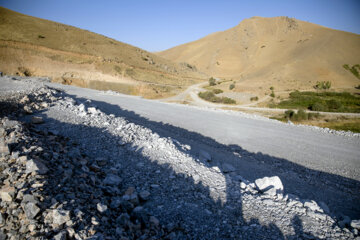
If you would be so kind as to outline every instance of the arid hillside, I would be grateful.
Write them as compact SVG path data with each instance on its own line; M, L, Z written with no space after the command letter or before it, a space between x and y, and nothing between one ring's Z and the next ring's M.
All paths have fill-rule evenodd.
M146 51L101 35L70 26L25 15L0 7L0 71L10 74L33 76L44 76L51 77L53 81L104 90L110 89L129 94L139 95L150 98L164 97L180 92L184 87L203 80L205 75L197 72L196 68L186 63L174 63Z
M344 63L350 66L360 63L360 35L331 29L310 23L286 17L278 17L270 18L254 17L243 21L238 25L226 31L214 33L196 41L181 45L165 51L156 53L160 56L178 62L187 62L194 65L200 70L211 76L223 78L236 81L236 87L234 91L262 92L267 91L272 86L279 91L310 89L319 81L331 81L332 87L336 89L345 88L353 88L360 84L359 79L343 67Z

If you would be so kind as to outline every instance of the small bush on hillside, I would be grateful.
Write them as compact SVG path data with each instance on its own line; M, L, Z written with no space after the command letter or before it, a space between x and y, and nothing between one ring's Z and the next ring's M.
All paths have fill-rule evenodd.
M273 91L274 89L273 85L272 87L271 85L270 90Z
M360 72L359 74L360 69L360 65L358 64L356 64L351 67L347 64L345 64L343 65L344 69L345 69L349 71L355 76L360 79Z
M327 90L331 88L331 82L329 81L324 81L320 82L316 82L318 83L314 86L315 89L322 90Z
M228 104L236 104L236 101L233 99L227 97L223 97L222 100L223 103Z
M204 92L200 92L198 95L199 97L208 101L215 102L215 98L216 98L215 94L211 91L208 91Z
M250 100L251 101L258 101L259 99L256 95L255 97L251 97Z
M42 35L38 35L39 40L40 39L44 39L46 37Z
M275 93L272 91L270 95L270 96L274 98L275 97Z
M285 111L284 118L288 120L297 121L312 120L318 118L319 118L320 114L318 113L306 113L303 109L299 109L296 114L293 110L289 110Z
M216 81L212 76L209 80L209 86L215 86L216 85Z
M293 119L296 121L306 120L308 119L308 115L307 114L304 110L300 109L301 110L298 110L296 114L293 115Z
M286 111L285 112L285 118L287 119L291 119L295 113L293 110L288 110Z
M122 69L118 66L116 66L118 65L114 66L114 70L120 74L122 73Z
M223 92L223 90L219 89L213 89L213 93L216 94L224 93Z
M236 101L230 98L226 97L219 97L215 95L212 91L207 91L205 92L201 92L197 95L201 98L207 101L209 101L215 103L233 104L236 104Z
M233 82L229 87L230 91L231 90L235 88L235 84Z
M344 69L349 70L350 70L350 68L348 64L344 64L343 67Z

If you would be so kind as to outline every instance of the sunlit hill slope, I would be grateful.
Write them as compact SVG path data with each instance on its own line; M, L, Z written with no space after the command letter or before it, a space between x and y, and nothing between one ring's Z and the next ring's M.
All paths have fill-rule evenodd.
M158 97L163 97L174 94L180 91L186 86L201 81L204 75L197 72L195 67L185 63L174 63L146 51L101 35L70 26L25 15L0 7L0 71L11 74L52 77L52 81L105 90L110 89L130 94L140 95L151 98Z
M226 31L214 33L196 41L175 47L157 54L162 57L178 62L184 61L197 66L199 70L203 71L211 76L236 80L236 86L235 91L261 92L267 90L272 86L277 90L311 89L319 81L332 81L332 88L352 88L360 84L359 80L342 66L346 64L353 65L360 63L360 35L331 29L310 23L286 17L278 17L270 18L254 17L243 21L238 25Z

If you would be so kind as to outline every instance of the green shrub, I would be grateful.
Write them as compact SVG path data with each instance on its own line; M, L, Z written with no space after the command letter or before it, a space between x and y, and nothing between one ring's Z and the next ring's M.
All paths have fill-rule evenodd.
M347 64L345 64L343 65L344 69L345 69L349 71L356 77L360 79L360 75L359 73L360 69L360 65L358 64L356 64L351 67Z
M224 93L223 92L223 90L219 89L213 89L213 93L216 94Z
M286 111L285 112L285 118L287 119L291 119L295 113L293 110L288 110Z
M350 70L353 74L354 75L358 78L360 78L359 72L360 68L360 65L358 64L356 65L354 65Z
M228 104L236 104L236 101L233 99L227 97L223 97L222 100L223 103Z
M314 87L315 89L322 90L327 90L331 88L331 82L329 81L324 81L320 82L317 82L315 86Z
M235 88L235 84L233 82L229 87L230 91L231 90Z
M297 121L312 120L316 118L319 118L320 114L318 113L306 113L303 109L299 109L296 114L293 110L289 110L285 111L284 118L288 120Z
M256 95L255 97L251 97L250 100L251 101L258 101L259 99Z
M42 35L38 35L39 40L40 39L44 39L46 37Z
M272 91L270 95L270 96L274 98L275 97L275 93Z
M204 92L200 92L198 95L199 97L208 101L212 101L212 99L216 97L214 93L211 91L208 91Z
M328 111L328 106L327 108L326 104L324 104L321 102L316 102L310 106L309 109L313 111L324 111L322 112Z
M271 85L270 90L273 91L274 89L273 85L272 87Z
M326 104L329 110L341 110L343 107L342 103L340 101L333 99L326 101Z
M236 104L236 101L230 98L226 97L219 97L215 95L212 91L205 91L207 92L202 92L198 93L198 96L203 99L207 101L209 101L215 103L233 104Z
M294 113L294 117L296 121L306 120L308 119L308 115L304 110L300 109L300 111L299 109L295 115Z
M114 68L114 70L120 74L122 73L122 69L117 65L115 65Z
M209 86L215 86L216 85L216 81L212 76L209 80Z

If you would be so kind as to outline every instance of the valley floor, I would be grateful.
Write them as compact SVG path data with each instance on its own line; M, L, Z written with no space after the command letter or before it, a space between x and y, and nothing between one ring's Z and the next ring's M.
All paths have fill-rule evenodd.
M295 239L309 238L332 239L336 238L353 239L358 235L356 220L360 218L360 160L360 138L358 134L334 131L313 127L291 125L250 114L167 103L114 93L43 82L36 78L2 77L0 81L0 95L5 100L7 95L36 93L40 88L59 90L49 106L32 114L19 117L20 121L30 122L34 115L40 117L45 121L33 127L39 131L69 138L76 148L88 157L88 167L78 169L80 175L76 175L74 166L72 178L66 178L69 185L84 173L93 176L94 188L99 194L85 204L80 201L87 197L80 194L67 209L73 217L76 209L81 209L86 216L83 224L91 226L93 230L84 233L87 238L94 234L99 239L115 239L127 231L126 227L121 231L117 218L122 214L120 209L110 207L115 200L132 201L136 195L147 191L150 195L146 201L140 203L142 210L160 220L161 229L170 229L168 239ZM278 175L285 189L279 187L276 195L269 194L265 188L261 191L257 180ZM100 202L110 208L106 211L96 211L96 206ZM101 174L93 175L87 171L98 167ZM65 193L61 201L70 201ZM97 224L92 221L91 216L99 220ZM134 187L129 194L125 191L130 187ZM71 227L76 231L80 225ZM164 234L156 238L166 238ZM69 162L70 166L77 164Z

